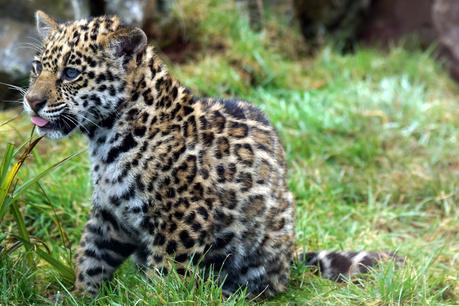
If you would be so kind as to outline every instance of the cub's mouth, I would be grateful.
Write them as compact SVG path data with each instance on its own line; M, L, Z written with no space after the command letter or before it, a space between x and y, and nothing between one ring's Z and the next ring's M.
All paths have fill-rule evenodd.
M54 138L60 134L63 136L67 135L77 127L77 119L74 115L66 114L65 115L61 115L55 119L51 120L38 116L31 116L31 120L34 125L38 127L38 132L42 135L51 136L49 137Z
M31 119L32 123L37 126L39 127L43 127L50 123L47 119L42 118L38 116L32 116Z

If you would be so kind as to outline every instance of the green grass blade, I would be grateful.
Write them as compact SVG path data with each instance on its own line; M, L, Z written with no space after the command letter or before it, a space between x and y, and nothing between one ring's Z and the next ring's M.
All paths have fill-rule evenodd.
M6 125L15 120L21 116L21 113L20 113L15 116L6 120L6 121L0 123L0 127L2 127Z
M34 177L30 179L20 186L14 193L12 197L12 201L14 201L29 187L33 184L37 183L40 179L48 174L52 171L61 166L76 156L82 153L84 150L81 151L76 153L75 153L54 164L40 173Z
M63 245L68 249L70 257L71 255L71 244L63 228L62 223L58 216L56 209L51 201L42 185L39 183L37 183L38 186L40 191L43 195L46 200L47 203L51 208L53 212L52 220L56 225L59 231L59 232Z
M20 248L23 244L21 241L15 241L15 242L8 246L3 248L4 249L0 249L0 259L1 261L4 257L12 255L14 252L15 251Z
M13 144L9 143L8 142L5 152L5 154L0 165L0 182L3 182L7 172L13 159L14 148Z
M75 279L74 271L72 267L64 263L60 260L54 257L50 254L44 251L37 245L35 245L30 242L24 240L20 237L15 237L20 241L25 245L26 245L30 248L34 247L33 252L53 267L55 271L56 271L64 278L66 282L73 283Z
M35 253L49 264L58 272L59 272L67 282L72 283L75 281L75 276L74 272L72 268L61 261L60 260L53 257L49 254L45 252L40 249L35 249Z
M6 213L10 203L11 203L11 199L8 196L12 186L15 181L16 176L18 171L19 171L20 165L19 166L17 162L8 172L5 177L5 178L2 183L0 189L0 221L2 220Z
M13 202L16 199L8 199L12 187L15 181L16 177L26 158L41 139L43 137L39 137L31 142L30 143L18 159L18 161L7 171L1 184L0 191L0 222L6 214L9 204Z
M27 230L23 216L17 204L16 203L12 203L10 207L11 209L12 214L16 221L16 223L18 227L18 231L21 238L26 241L30 243L30 236Z
M30 245L30 236L27 230L23 216L16 203L13 202L10 207L11 209L12 214L16 222L18 228L19 236L20 236L22 240L28 242L24 244L24 245L27 251L31 250ZM27 260L29 264L30 267L33 267L33 258L31 253L27 252Z
M9 143L6 149L5 154L0 165L0 221L6 213L7 208L7 204L8 199L7 198L8 192L13 181L7 181L6 177L7 177L14 154L14 148L13 144Z

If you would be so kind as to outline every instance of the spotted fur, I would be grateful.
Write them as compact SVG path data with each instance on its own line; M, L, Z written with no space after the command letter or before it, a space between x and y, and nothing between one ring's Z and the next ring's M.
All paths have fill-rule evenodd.
M229 294L244 286L252 296L262 294L269 296L286 289L294 250L295 205L286 183L287 173L283 148L272 126L261 111L245 101L204 98L196 96L172 77L155 53L154 48L147 46L146 36L140 29L124 26L117 17L101 17L62 24L58 24L41 12L37 12L38 29L44 39L42 51L36 55L35 66L24 105L28 112L50 122L37 130L51 138L60 138L78 129L88 137L94 189L92 213L85 227L76 259L76 288L96 295L102 281L107 280L124 260L131 256L149 275L156 272L167 273L174 265L179 273L184 273L189 263L200 265L204 269L214 269L223 285L224 294ZM324 275L333 278L337 275L358 272L360 263L371 265L368 259L377 257L361 253L356 254L310 253L304 259L311 264L321 263ZM80 73L69 81L64 67L75 69ZM342 258L351 260L339 270L332 270Z

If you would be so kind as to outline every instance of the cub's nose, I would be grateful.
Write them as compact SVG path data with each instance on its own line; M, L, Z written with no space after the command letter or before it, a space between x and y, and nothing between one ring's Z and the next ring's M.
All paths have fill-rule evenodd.
M31 95L27 95L26 98L27 103L29 104L32 110L36 113L42 109L46 104L47 100L45 98L37 96Z

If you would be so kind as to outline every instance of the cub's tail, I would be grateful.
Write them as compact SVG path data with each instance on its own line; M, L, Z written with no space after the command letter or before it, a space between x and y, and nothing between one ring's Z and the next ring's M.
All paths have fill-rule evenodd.
M359 252L343 252L321 251L319 252L309 252L301 254L299 259L307 265L317 267L317 271L322 277L339 282L347 279L351 276L360 273L367 272L370 268L375 266L384 261L393 260L397 266L403 266L405 259L389 252L367 252L363 251Z

